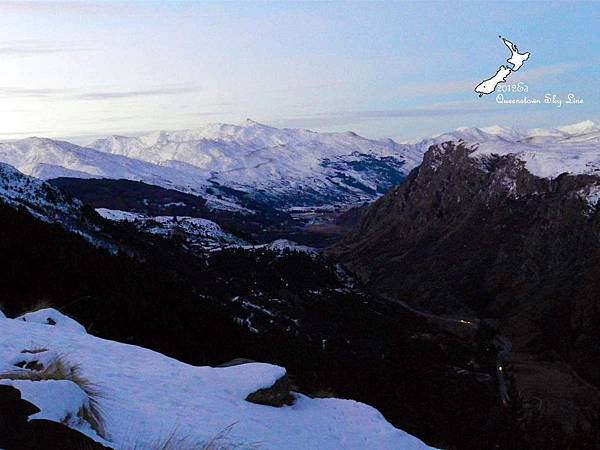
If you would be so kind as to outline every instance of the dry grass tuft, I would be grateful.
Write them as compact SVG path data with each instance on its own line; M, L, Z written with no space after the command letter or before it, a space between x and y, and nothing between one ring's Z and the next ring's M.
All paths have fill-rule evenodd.
M38 371L33 370L21 369L3 373L0 373L0 379L15 380L43 381L56 380L68 380L78 385L86 394L88 398L87 406L81 408L78 415L81 419L87 421L97 434L106 439L106 432L102 413L98 401L102 396L96 385L83 375L81 369L78 365L69 365L62 356L58 356L46 367ZM21 353L38 353L46 350L41 348L36 351L26 350Z
M201 447L201 450L232 450L239 447L239 445L232 444L229 438L229 435L236 423L233 423L221 431L212 438Z
M130 447L126 450L234 450L243 448L245 449L258 450L259 446L255 444L250 445L246 444L237 444L232 442L229 436L236 423L233 423L221 431L208 441L202 444L191 444L187 438L177 438L176 433L172 433L170 437L164 441L151 445L150 447L137 444Z
M25 309L18 315L23 315L27 313L35 312L44 309L51 308L55 308L54 304L48 299L44 298L33 301L26 309Z
M44 347L38 346L40 347L33 347L29 349L25 349L20 352L23 354L35 354L42 353L48 351L48 349Z

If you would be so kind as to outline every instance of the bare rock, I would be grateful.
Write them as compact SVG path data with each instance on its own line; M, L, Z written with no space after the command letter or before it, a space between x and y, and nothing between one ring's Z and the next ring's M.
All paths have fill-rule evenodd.
M253 403L276 407L288 406L293 404L295 400L294 396L290 392L291 388L291 384L286 374L275 382L271 387L260 389L248 395L246 401Z

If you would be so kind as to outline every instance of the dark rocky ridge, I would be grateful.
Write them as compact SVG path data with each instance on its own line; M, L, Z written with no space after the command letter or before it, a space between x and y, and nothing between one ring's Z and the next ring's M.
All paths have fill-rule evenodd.
M513 361L518 387L540 396L552 407L540 413L561 424L568 437L598 444L598 413L600 409L600 350L597 344L600 339L600 216L584 197L600 180L591 176L563 174L555 179L540 179L527 172L524 164L512 155L476 159L468 156L474 149L463 142L442 144L429 149L421 166L412 171L404 184L392 190L372 205L352 232L326 252L329 256L342 262L372 290L385 296L437 314L472 315L499 320L501 333L513 340ZM533 376L525 376L524 372L542 374L542 384L532 382ZM551 364L562 376L550 377L546 363Z

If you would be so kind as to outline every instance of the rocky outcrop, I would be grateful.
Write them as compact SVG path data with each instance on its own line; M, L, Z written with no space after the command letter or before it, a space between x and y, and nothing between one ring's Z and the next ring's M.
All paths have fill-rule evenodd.
M8 450L68 450L79 449L102 450L107 448L94 441L85 435L62 424L47 420L40 419L28 420L29 416L40 412L39 408L29 402L22 399L19 390L13 387L0 385L0 448Z
M476 316L497 319L501 333L512 339L515 353L532 354L545 361L561 360L576 371L559 379L574 386L545 386L546 395L560 397L579 413L579 427L592 429L597 422L600 376L600 350L596 343L600 341L600 216L596 211L600 178L588 175L561 175L553 179L539 178L531 174L515 155L472 157L473 147L463 142L450 142L431 147L425 155L423 164L411 172L405 183L389 192L369 207L360 222L344 240L328 249L327 255L341 262L370 288L390 300L400 300L420 309L440 314ZM537 384L522 378L522 386Z
M269 406L278 407L293 405L295 399L291 392L292 386L286 373L285 375L276 380L274 384L267 388L260 389L250 394L246 397L246 401L253 403ZM219 365L217 367L225 368L253 363L256 361L245 358L235 358L235 359Z
M288 406L293 404L295 400L294 396L291 393L291 384L287 375L280 378L270 387L258 390L250 394L246 397L246 401L253 403L276 407Z

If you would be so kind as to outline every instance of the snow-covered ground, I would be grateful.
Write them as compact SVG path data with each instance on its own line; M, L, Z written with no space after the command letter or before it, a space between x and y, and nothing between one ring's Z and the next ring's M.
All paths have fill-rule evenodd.
M48 184L36 178L25 175L8 164L0 163L0 199L13 207L23 207L36 217L49 222L59 221L68 222L78 219L80 215L81 202L75 199L69 200L62 192Z
M499 155L514 154L521 160L525 162L525 166L530 173L543 178L554 178L563 173L600 175L600 132L594 140L583 140L576 137L570 137L559 140L548 140L534 139L516 142L504 141L489 141L481 143L471 157L477 157L495 154Z
M585 121L575 124L556 128L521 130L499 126L494 126L483 128L460 128L453 131L421 141L423 148L446 141L455 141L462 140L471 145L477 145L477 150L470 155L475 158L495 154L499 155L514 154L526 164L526 168L534 175L545 178L553 178L563 173L580 174L600 174L600 126L591 121Z
M209 250L225 246L240 245L246 245L245 241L231 234L226 232L216 223L207 219L182 216L148 216L140 213L108 209L104 208L97 208L96 211L103 217L109 220L116 221L126 221L134 223L138 229L143 232L170 237L177 235L185 237L189 244L200 247L205 250Z
M249 250L258 249L265 249L279 252L287 250L315 254L319 251L312 247L302 245L286 239L278 239L267 244L251 245L239 238L225 231L216 223L207 219L182 216L148 216L141 213L101 208L95 209L102 217L114 221L126 221L134 223L140 231L163 236L173 236L176 232L181 236L185 236L189 243L200 247L204 250L215 250L224 248L239 247Z
M496 154L501 155L514 154L519 159L523 161L528 171L537 176L544 178L554 178L563 173L600 175L600 126L591 121L586 121L579 123L558 128L544 129L536 129L520 131L498 126L479 129L460 129L453 133L441 136L445 140L453 140L462 139L468 143L477 145L477 150L470 155L475 158Z
M284 251L294 251L306 253L311 254L317 254L318 250L315 248L299 244L293 241L285 239L278 239L267 244L256 245L252 246L244 246L244 248L255 249L265 249L272 250L277 252Z
M37 360L44 364L56 355L78 367L82 375L95 385L100 394L98 401L105 422L106 440L102 440L76 413L90 401L85 391L71 381L52 381L4 380L0 382L21 389L23 397L42 409L35 417L65 422L94 438L117 448L150 448L170 437L184 440L189 447L208 442L224 430L227 442L241 449L379 449L422 449L429 448L419 440L392 426L372 407L351 400L329 399L312 399L297 393L294 405L277 408L250 403L244 399L255 390L271 387L285 373L285 369L274 365L254 363L224 368L194 367L149 350L98 338L88 334L54 310L44 310L28 316L27 320L0 318L0 373L22 370L14 365L21 360Z

